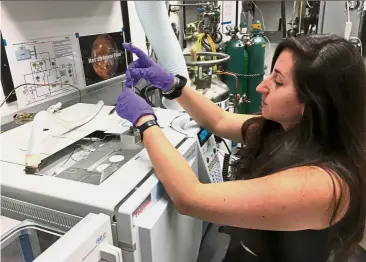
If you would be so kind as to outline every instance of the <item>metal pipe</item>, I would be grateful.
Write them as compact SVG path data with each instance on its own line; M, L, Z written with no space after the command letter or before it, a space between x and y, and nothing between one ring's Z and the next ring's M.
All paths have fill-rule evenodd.
M238 99L239 93L239 85L238 76L236 74L227 72L217 71L216 70L215 74L220 75L227 75L231 76L235 78L235 88L236 92L234 96L234 114L238 108L237 109L238 105L238 103L239 97Z
M236 12L235 17L235 26L239 27L238 26L238 1L235 1L236 6L235 11Z
M186 25L186 19L185 8L183 8L183 12L179 12L179 42L182 50L186 47L185 44Z
M211 60L207 61L186 61L186 65L189 66L204 66L209 67L225 62L230 59L230 56L224 53L208 52L197 52L197 56L212 56L220 59ZM185 53L182 55L187 56L191 56L191 54L189 53Z
M186 25L187 25L186 16L186 10L185 6L183 6L183 10L181 17L182 15L182 23L184 23L179 26L179 27L183 29L179 31L182 31L182 35L181 36L182 40L182 44L183 48L182 49L186 48L187 46L187 42L185 38L187 30ZM185 4L185 1L182 1L183 4Z
M306 8L305 9L303 8L304 4L304 0L298 0L300 1L299 12L299 29L298 34L301 34L302 33L301 29L302 31L302 21L305 14ZM306 3L305 4L306 6Z
M281 1L281 10L282 26L283 38L287 38L287 34L286 21L286 12L285 1Z

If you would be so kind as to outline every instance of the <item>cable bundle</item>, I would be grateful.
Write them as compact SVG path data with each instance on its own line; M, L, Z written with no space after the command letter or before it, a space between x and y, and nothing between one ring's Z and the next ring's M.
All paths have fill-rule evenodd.
M231 155L229 154L225 154L224 156L222 172L223 180L226 181L230 181L229 168Z

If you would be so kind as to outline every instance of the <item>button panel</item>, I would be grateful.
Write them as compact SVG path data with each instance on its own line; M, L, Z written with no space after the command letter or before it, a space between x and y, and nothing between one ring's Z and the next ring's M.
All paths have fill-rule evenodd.
M208 166L208 170L211 180L211 182L216 183L223 182L223 180L221 172L221 167L219 161L217 153L215 156L209 164Z

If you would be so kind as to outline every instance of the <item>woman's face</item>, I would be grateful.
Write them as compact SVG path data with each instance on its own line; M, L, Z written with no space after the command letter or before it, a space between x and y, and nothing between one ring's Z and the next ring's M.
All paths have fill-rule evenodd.
M295 61L295 57L291 50L285 49L280 54L275 64L273 71L270 76L264 79L262 83L257 86L256 91L262 94L262 116L267 119L280 123L285 130L295 125L300 119L304 110L304 104L300 103L296 91L293 80L293 76L292 73Z

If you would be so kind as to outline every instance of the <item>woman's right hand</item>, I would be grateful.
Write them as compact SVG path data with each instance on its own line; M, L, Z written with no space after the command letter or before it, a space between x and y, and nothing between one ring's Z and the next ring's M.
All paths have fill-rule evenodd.
M173 85L174 81L174 76L163 69L163 67L151 60L145 52L131 44L123 43L123 47L124 47L126 51L129 51L137 55L138 59L131 63L128 67L129 72L133 80L134 87L141 79L145 79L147 81L151 84L160 89L164 92L168 91Z

